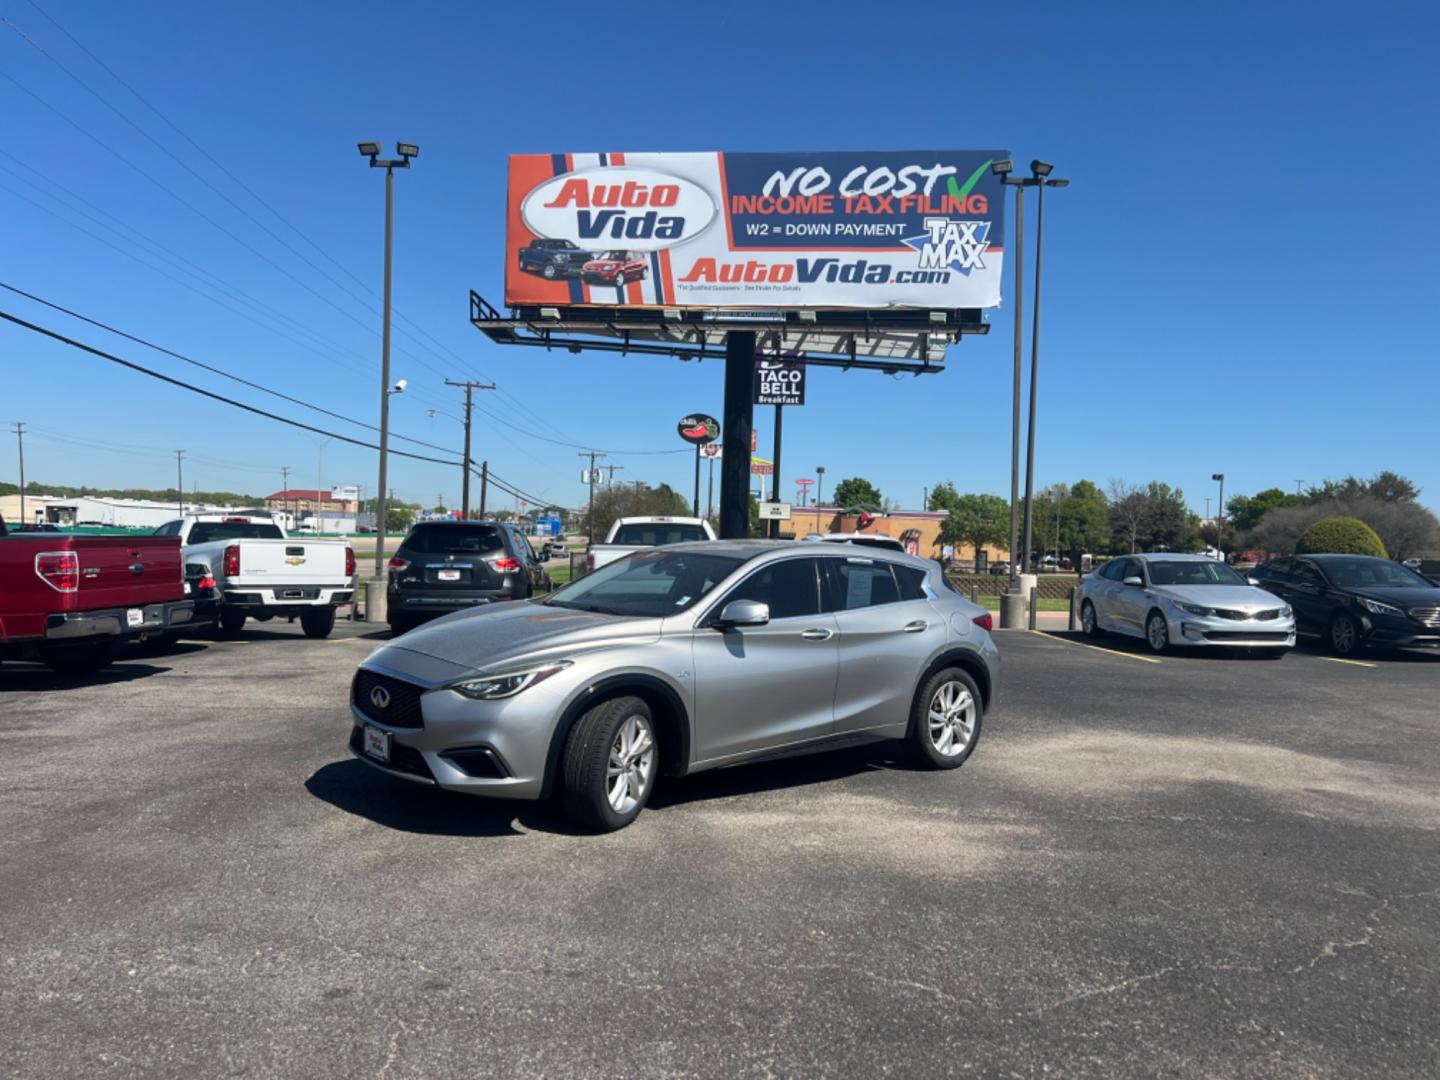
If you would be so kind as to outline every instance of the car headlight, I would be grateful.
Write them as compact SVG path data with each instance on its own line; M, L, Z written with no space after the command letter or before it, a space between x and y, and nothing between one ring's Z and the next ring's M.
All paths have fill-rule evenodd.
M1400 608L1363 597L1355 597L1357 603L1372 614L1404 618L1406 614Z
M1279 608L1281 618L1288 618L1293 617L1294 613L1292 608L1288 605L1282 605L1280 609Z
M467 697L478 700L491 700L511 697L527 689L573 665L573 661L564 660L526 669L464 680L449 687Z
M1172 601L1177 608L1184 612L1200 617L1214 617L1215 613L1214 609L1208 607L1186 603L1178 601Z

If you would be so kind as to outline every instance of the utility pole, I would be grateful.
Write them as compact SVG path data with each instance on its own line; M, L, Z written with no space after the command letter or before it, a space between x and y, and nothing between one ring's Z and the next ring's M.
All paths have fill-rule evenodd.
M180 517L184 517L183 488L183 462L184 450L176 450L177 466L177 499Z
M598 471L595 466L596 458L602 458L607 455L593 451L581 451L578 456L589 459L589 466L585 473L589 488L587 516L587 530L593 533L593 508L595 481ZM592 543L595 539L592 534L589 538Z
M479 505L479 514L482 519L486 515L486 510L488 487L488 460L482 462L481 473L481 485Z
M462 489L462 518L468 519L470 507L471 437L473 402L473 390L496 391L496 385L473 381L456 381L446 378L446 385L465 388L466 395L464 421L464 449L462 467L463 484Z
M288 516L290 503L288 477L290 470L290 466L283 466L281 471L283 480L282 491L282 496L285 512Z
M601 467L607 471L607 488L613 487L613 475L616 470L623 471L624 466L610 464Z
M21 524L27 524L25 496L25 484L23 438L25 424L21 422L14 422L13 427L17 435L19 451L19 472L20 510Z

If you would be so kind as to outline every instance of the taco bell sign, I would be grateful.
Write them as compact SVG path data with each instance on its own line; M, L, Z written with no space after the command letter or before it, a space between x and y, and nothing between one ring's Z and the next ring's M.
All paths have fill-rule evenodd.
M800 406L805 405L805 364L800 361L757 359L756 363L753 388L753 403L759 405Z

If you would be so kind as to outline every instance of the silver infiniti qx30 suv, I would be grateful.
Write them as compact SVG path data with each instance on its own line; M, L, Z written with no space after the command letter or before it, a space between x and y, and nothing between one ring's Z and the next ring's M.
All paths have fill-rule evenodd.
M452 614L387 643L362 663L351 684L353 754L398 778L479 795L537 800L557 791L572 818L602 831L627 826L642 810L660 772L676 776L768 755L875 737L906 739L918 764L953 769L969 758L997 694L1001 666L986 612L951 590L936 564L897 552L779 541L722 541L680 544L637 552L538 600L501 604Z

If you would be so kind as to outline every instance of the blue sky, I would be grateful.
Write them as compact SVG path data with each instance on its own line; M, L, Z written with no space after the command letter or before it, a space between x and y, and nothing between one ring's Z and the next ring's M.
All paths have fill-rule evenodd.
M1147 4L908 7L862 4L593 5L41 4L69 33L165 115L152 113L27 0L1 0L0 47L0 104L8 151L0 167L0 279L227 370L370 423L376 414L383 179L355 153L357 139L419 142L417 167L397 177L395 305L399 313L393 371L411 383L391 412L395 431L458 449L459 425L426 409L460 410L443 377L495 379L479 418L476 452L510 483L569 506L583 502L577 453L515 429L604 448L674 450L679 416L721 410L721 365L496 348L467 324L467 290L500 300L506 155L511 152L1009 147L1019 162L1043 156L1074 184L1048 198L1036 483L1119 477L1180 485L1199 512L1219 470L1233 493L1390 468L1411 476L1440 507L1440 459L1432 447L1440 385L1433 331L1440 216L1425 208L1437 158L1431 53L1439 19L1429 4ZM5 325L0 326L0 421L27 421L27 476L54 483L155 486L173 483L175 447L191 455L185 485L268 493L289 464L295 486L315 484L322 439L242 414ZM785 416L785 484L823 464L827 483L862 474L906 507L942 478L966 490L1008 492L1011 317L1003 308L990 335L952 348L946 373L921 379L815 371L806 406ZM101 333L0 290L0 308L165 372L326 428L366 434ZM390 479L403 498L458 500L458 469L394 459ZM691 459L684 454L611 454L620 479L690 485ZM375 484L375 453L332 443L323 450L323 481ZM167 119L305 234L303 239L205 159ZM229 204L103 103L107 101L245 211ZM14 438L0 438L0 476L15 478ZM770 410L756 409L761 453L769 456Z

